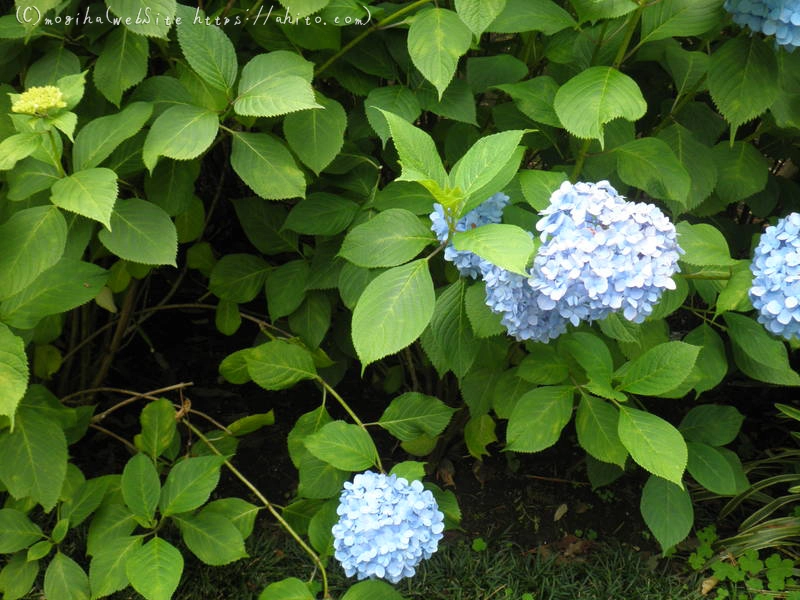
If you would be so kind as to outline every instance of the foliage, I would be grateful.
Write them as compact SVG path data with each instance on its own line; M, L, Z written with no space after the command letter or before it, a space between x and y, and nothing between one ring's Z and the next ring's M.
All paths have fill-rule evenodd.
M185 549L207 564L226 564L243 556L257 510L267 509L316 563L310 582L289 578L265 587L262 599L327 596L336 497L352 473L372 469L421 480L447 445L462 437L476 459L491 451L536 452L554 445L572 421L595 486L638 466L649 472L639 509L664 550L686 538L695 519L688 479L716 494L735 497L750 486L740 460L731 449L743 417L721 394L708 403L688 403L739 377L774 386L800 386L785 340L772 337L752 315L750 265L756 233L797 208L800 55L740 29L723 10L722 0L479 0L384 2L361 0L301 0L268 10L262 2L210 0L200 9L170 1L93 3L18 0L0 22L0 167L0 483L0 552L8 555L0 580L5 599L24 597L41 573L47 597L99 598L130 585L148 600L172 598L183 570ZM617 192L672 221L680 248L679 269L644 321L613 310L600 321L575 323L548 344L514 340L485 302L486 292L505 275L525 286L539 246L532 234L554 191L565 181L611 184ZM254 435L274 417L260 411L224 426L192 406L181 383L148 393L128 392L110 407L109 372L127 340L153 312L188 306L213 312L222 337L243 330L251 342L220 361L219 372L231 385L253 382L265 390L318 389L322 399L305 404L286 441L299 481L296 497L279 510L232 464L239 436ZM86 478L71 457L89 428L109 434L132 452L120 472ZM366 424L334 386L360 372L382 379L390 397L378 422ZM491 263L494 281L469 281L443 259L447 244ZM459 221L501 191L509 200L501 221L459 232ZM104 417L133 402L141 402L140 431L131 441L101 425ZM223 465L250 488L262 507L237 498L210 499ZM451 529L461 515L455 495L426 482ZM399 597L386 582L360 582L341 597ZM85 556L65 554L63 541L83 523L89 524ZM187 281L200 281L210 302L169 303L186 293ZM399 442L402 458L380 451L372 435L382 429ZM430 227L435 203L449 231ZM144 292L168 281L158 300Z

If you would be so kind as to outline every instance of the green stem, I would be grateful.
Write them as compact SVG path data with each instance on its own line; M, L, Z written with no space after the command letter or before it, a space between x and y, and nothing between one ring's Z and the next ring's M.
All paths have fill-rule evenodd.
M585 160L587 154L592 140L590 139L585 139L580 149L574 166L572 172L570 176L570 182L575 183L582 170Z
M640 5L628 20L625 36L613 63L613 67L618 69L622 63L624 59L632 38L644 9L644 4L640 1Z
M238 479L256 496L279 523L295 540L310 557L320 572L322 580L324 598L329 598L328 583L325 568L316 552L310 547L281 515L263 494L237 469L233 465L229 460L225 459L223 463L231 472ZM182 422L187 428L210 448L212 452L220 456L224 456L213 444L208 438L187 420L183 418Z
M395 21L404 15L432 1L433 0L417 0L417 1L391 14L370 28L364 31L344 46L325 62L315 70L314 76L317 77L326 70L340 58L373 32Z

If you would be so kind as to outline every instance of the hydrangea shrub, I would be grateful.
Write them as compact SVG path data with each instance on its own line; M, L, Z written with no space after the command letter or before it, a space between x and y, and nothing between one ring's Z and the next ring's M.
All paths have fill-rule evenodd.
M492 0L429 1L297 0L270 11L250 0L158 3L159 10L137 14L130 2L19 2L0 17L0 257L0 526L0 593L19 599L35 587L49 597L104 597L129 586L149 600L173 596L188 553L213 566L243 558L257 509L243 498L210 499L223 468L242 478L234 451L241 435L258 436L277 416L254 403L251 415L220 424L203 399L190 400L189 378L152 390L113 389L108 375L157 311L207 311L219 335L245 341L219 364L219 375L233 386L253 382L268 393L312 382L322 394L298 393L296 422L284 423L298 485L282 510L258 492L263 511L292 533L314 564L308 583L292 578L267 586L261 599L330 597L328 569L386 582L354 582L352 595L414 574L460 519L456 494L431 482L432 459L460 436L475 461L495 452L537 452L555 445L572 422L593 486L605 485L631 468L648 472L638 509L664 550L686 538L694 521L692 488L731 497L749 486L741 462L730 449L743 421L724 386L744 379L770 386L800 386L790 352L798 343L798 150L800 74L798 3L792 0ZM89 428L133 455L119 470L86 480L74 458ZM337 387L375 386L386 399L379 420L367 424ZM121 407L139 407L141 428L129 435L101 421ZM397 451L380 453L372 437L378 427L397 441ZM85 548L68 535L88 526ZM673 398L669 419L661 412L662 398Z

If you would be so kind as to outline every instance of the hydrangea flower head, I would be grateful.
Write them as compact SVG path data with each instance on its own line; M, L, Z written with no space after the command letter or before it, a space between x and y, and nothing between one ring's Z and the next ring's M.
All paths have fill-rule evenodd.
M455 231L466 231L487 224L496 224L501 222L503 210L508 202L510 197L502 193L496 193L457 221ZM471 252L455 250L451 242L445 247L444 256L445 260L453 262L462 276L476 278L481 275L481 263L490 264ZM434 212L429 215L432 222L431 230L435 233L440 242L447 240L449 231L449 223L453 217L447 214L441 204L434 203Z
M758 321L763 324L768 331L785 338L800 337L800 213L791 213L773 226L767 227L762 234L750 267L754 277L749 293L753 306L758 312Z
M539 309L555 312L575 326L584 321L601 320L613 312L621 312L627 320L640 323L649 315L665 289L676 289L671 276L678 271L679 249L675 227L657 207L651 204L627 202L606 180L598 183L564 183L552 194L550 206L541 213L542 218L536 223L543 243L537 251L528 284L540 293L537 297Z
M726 0L723 7L731 14L734 21L741 26L746 26L755 32L761 32L767 35L774 35L776 43L791 51L800 46L800 0Z
M36 86L28 89L17 97L17 98L12 104L12 112L17 113L41 116L45 115L51 110L55 110L66 107L66 103L63 99L63 93L57 86Z
M340 562L348 578L354 575L359 579L382 578L396 584L402 578L414 576L416 565L436 552L444 528L443 517L431 492L424 489L419 481L409 482L404 478L367 471L354 477L353 481L345 483L337 510L340 519L333 527L335 558Z

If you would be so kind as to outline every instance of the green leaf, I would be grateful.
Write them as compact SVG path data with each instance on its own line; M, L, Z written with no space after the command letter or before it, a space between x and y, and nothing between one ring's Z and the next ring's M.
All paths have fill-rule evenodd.
M161 491L159 506L161 513L165 516L187 512L200 506L207 501L212 491L216 488L220 474L220 467L224 460L221 456L213 456L191 457L182 460L174 465L168 475Z
M0 170L9 170L13 169L17 162L29 156L40 149L40 145L42 142L42 136L38 133L27 132L25 133L19 133L10 136L0 142Z
M501 316L491 311L485 302L485 296L486 294L484 285L471 285L466 291L464 301L466 313L475 336L479 338L484 338L494 336L502 333L504 329L501 323Z
M735 265L737 261L731 258L727 243L721 232L712 225L703 223L691 224L685 220L675 225L678 235L679 245L686 252L680 257L681 261L691 265L704 266L726 266Z
M294 577L290 577L271 584L266 587L259 596L257 600L315 600L313 596L304 582Z
M20 552L11 556L0 571L0 589L4 594L4 600L17 600L26 596L31 589L39 573L39 566L38 561L27 561L25 552Z
M142 159L148 170L152 173L160 155L179 160L189 160L198 157L209 147L216 137L219 126L219 118L217 114L205 108L191 105L176 105L167 109L154 121L149 130L142 149Z
M692 408L681 421L679 429L687 440L712 446L723 446L735 440L745 417L733 406L705 404Z
M226 300L220 300L217 305L215 312L215 325L218 331L224 335L230 336L236 333L241 325L242 319L240 311L237 303Z
M316 499L327 499L339 494L343 484L349 477L350 473L336 468L332 465L313 456L303 447L308 454L300 460L298 466L299 476L298 495L305 498Z
M225 565L247 556L242 535L236 527L229 519L217 514L202 512L197 515L182 515L175 518L180 528L184 542L191 552L206 564L216 566Z
M495 431L495 422L493 418L487 414L483 414L476 417L471 418L467 423L464 430L464 437L467 448L470 454L478 460L482 456L491 454L485 449L488 445L497 441L497 437Z
M516 370L517 376L528 382L540 385L551 385L563 383L569 377L569 364L556 352L555 345L533 343L528 346L528 353L519 364Z
M149 403L142 411L140 415L140 420L142 427L140 442L140 449L154 460L170 447L177 432L176 425L176 410L168 399L160 398Z
M18 404L23 397L28 386L29 376L28 361L25 352L25 344L23 339L14 334L5 324L0 323L0 414L8 417L13 427L14 417Z
M112 541L129 536L137 526L136 519L121 502L102 505L90 523L87 541L87 555L94 556L102 552Z
M740 125L753 119L765 111L775 100L779 92L777 63L774 51L759 37L737 37L729 40L714 50L710 60L707 81L710 94L720 113L730 122L733 132Z
M42 206L20 210L14 213L4 224L0 225L0 299L8 298L26 287L40 274L58 262L61 258L66 244L67 234L66 221L58 208L51 206Z
M690 175L674 154L667 143L657 138L648 137L634 140L614 149L614 153L617 157L617 168L620 179L626 183L644 191L654 198L666 200L673 200L685 205L691 185Z
M546 386L536 388L522 395L517 402L509 417L506 438L507 442L506 450L521 452L538 452L555 444L560 437L562 430L572 417L574 388L570 386Z
M558 189L562 183L568 179L565 173L553 171L553 172L534 170L524 170L520 172L519 180L525 200L534 208L539 211L543 210L549 206L552 193Z
M312 356L308 351L301 347L283 340L274 340L251 349L245 357L250 375L255 382L263 388L269 390L278 390L285 389L304 379L315 379L317 375Z
M308 524L308 537L313 548L320 554L321 558L325 559L333 554L333 536L332 529L339 519L337 512L338 503L338 499L332 499L322 505L322 506L311 518Z
M710 151L718 172L718 179L716 189L717 194L724 203L731 203L747 198L764 189L767 183L769 174L769 166L764 156L751 144L741 141L737 141L732 144L725 142L718 144Z
M578 15L581 22L589 21L594 22L600 19L609 19L623 16L633 11L637 8L636 0L570 0Z
M58 551L50 563L44 575L44 592L46 597L67 600L90 600L90 590L88 577L82 568L72 559Z
M430 325L431 331L441 346L447 349L449 367L459 379L467 373L476 359L479 349L478 341L474 335L465 308L465 301L466 284L463 278L448 286L438 297Z
M317 192L311 194L304 200L295 205L289 213L283 227L306 235L335 235L346 229L354 219L359 209L359 205L352 201L334 194L323 192Z
M556 93L559 87L557 82L551 77L544 75L523 82L493 86L509 94L514 101L515 106L524 114L534 121L555 127L561 127L561 123L553 107Z
M401 441L410 441L424 435L435 437L442 433L447 426L455 410L435 397L416 392L407 392L392 400L377 423Z
M397 475L398 478L403 478L410 482L423 479L425 475L424 463L416 461L404 461L394 465L389 474Z
M176 265L177 243L177 232L172 221L163 209L150 202L134 198L117 201L111 217L111 230L103 229L98 234L100 242L112 253L126 260L149 265Z
M620 406L618 433L620 440L636 462L648 471L680 486L682 477L687 461L688 452L683 437L671 424L657 416L641 410Z
M495 33L517 33L529 31L540 31L546 35L550 36L562 30L577 25L570 14L551 0L507 0L505 8L489 26L488 31Z
M512 157L523 136L524 131L507 131L483 137L476 142L453 167L450 177L452 187L460 189L466 198L490 183Z
M399 156L402 172L399 181L409 181L432 182L443 190L447 187L448 178L433 140L427 133L407 122L403 118L388 112L383 112L384 116L388 122L394 144Z
M707 73L710 60L709 55L703 52L685 50L678 44L667 46L664 56L666 66L672 77L676 88L676 95L681 96L692 92L698 85Z
M728 372L728 361L723 340L708 324L703 323L684 337L685 342L701 348L693 371L687 380L698 395L706 391L716 388Z
M434 242L435 238L428 226L427 228L415 214L403 209L389 209L378 214L373 218L353 228L345 238L339 254L354 264L367 268L395 266L404 263L418 255L422 249Z
M344 141L344 133L347 126L347 116L342 106L336 101L322 96L318 94L315 101L325 110L311 110L292 113L287 115L284 119L283 127L286 140L293 152L299 157L302 162L318 175L322 170L326 168L341 151Z
M353 312L352 331L353 343L363 367L389 354L399 351L417 339L430 322L435 306L435 295L427 261L420 259L389 270L376 277L364 290Z
M642 22L641 44L675 36L692 36L702 34L718 24L722 16L721 10L722 0L665 0L656 4L646 6L641 18Z
M57 206L97 221L111 229L110 221L114 205L117 198L117 177L113 170L102 168L92 168L76 172L55 182L51 188L51 202Z
M528 74L528 66L518 58L505 54L500 54L492 56L468 57L466 61L466 75L467 81L473 93L478 94L486 92L491 87L505 84L514 83L526 78Z
M10 326L22 329L31 329L44 317L68 311L89 301L97 296L108 279L109 272L94 264L68 258L64 258L39 276L36 280L22 291L0 303L0 319Z
M176 14L188 25L176 28L178 41L184 56L189 64L196 73L211 86L229 92L233 87L237 76L238 66L235 49L231 41L221 29L213 25L194 25L194 19L198 17L204 21L206 17L204 12L188 6L178 5Z
M298 245L298 236L294 232L282 230L288 211L282 206L272 203L264 202L261 198L253 197L234 199L233 204L238 218L248 240L263 254L278 254L284 252L296 252Z
M233 135L231 165L239 177L257 194L263 198L273 200L305 196L305 178L291 154L278 139L269 134L238 132Z
M98 57L93 70L94 81L97 88L112 104L119 107L124 92L142 81L146 77L149 48L149 43L147 38L132 32L124 27L119 27L112 30L108 35L102 51ZM192 27L188 29L207 29L204 27Z
M459 17L469 28L477 39L505 8L506 0L455 0L455 8Z
M624 368L615 374L615 378L620 380L619 389L635 394L657 396L672 389L681 383L690 374L701 348L682 342L672 341L659 344L651 348L633 361L626 363Z
M282 115L303 110L324 108L316 103L310 82L313 75L313 64L293 52L280 50L255 56L243 67L238 88L238 96L233 106L238 115L268 117Z
M694 522L694 514L691 498L686 490L660 477L651 476L643 488L640 506L640 510L646 524L664 551L686 538L689 533Z
M287 444L290 458L295 466L299 469L303 459L308 458L313 458L305 447L304 441L307 436L319 431L323 425L329 423L333 420L323 405L313 410L300 416L295 423L287 438Z
M453 77L460 57L468 51L472 42L472 33L455 12L446 9L432 8L417 13L409 28L407 45L409 54L414 65L437 89L441 98Z
M362 471L376 464L378 457L377 450L369 434L359 426L341 421L334 421L325 425L318 431L308 436L304 440L305 446L312 455L338 469L346 471Z
M258 513L262 509L238 497L231 497L212 501L202 509L201 514L216 515L221 516L232 523L238 530L242 538L245 539L250 536L253 530L256 517Z
M24 513L18 510L9 508L0 509L0 552L7 554L13 553L26 548L45 537L38 525L34 524Z
M305 297L307 284L309 276L309 264L303 260L293 260L285 263L269 272L266 281L266 297L270 317L273 321L293 313L302 303Z
M370 580L357 583L351 586L342 597L342 600L403 600L403 596L387 583L379 580Z
M120 20L112 18L111 23L117 26L121 24L133 32L150 37L166 38L176 13L176 0L107 0L106 4ZM183 22L181 27L195 27L191 22Z
M763 327L751 318L736 313L728 312L724 316L732 346L735 363L744 374L756 380L778 385L795 386L800 385L800 376L790 366L785 344L771 337Z
M627 450L620 440L617 430L617 426L619 419L619 410L612 404L590 395L583 395L576 414L575 425L579 443L590 455L603 462L615 464L623 469L628 455Z
M223 300L239 303L245 303L253 300L263 288L266 276L270 268L269 264L259 257L254 255L233 253L224 255L216 264L211 273L209 284L209 290Z
M177 161L169 159L160 161L152 173L145 176L144 181L145 198L161 208L171 216L179 215L191 209L194 198L195 182L200 172L200 161Z
M153 108L150 103L142 102L135 102L128 105L118 113L100 117L90 121L80 129L75 137L72 154L74 168L78 171L98 166L107 158L117 146L140 131L151 115Z
M292 332L297 334L310 349L318 348L330 328L331 322L331 303L326 294L319 291L313 291L308 293L298 309L289 316L289 325Z
M374 88L368 95L364 102L364 106L367 118L370 124L385 145L391 135L389 126L383 113L390 112L411 123L417 119L421 112L420 104L415 94L406 87L401 85Z
M110 595L127 587L129 582L126 572L126 565L129 558L142 544L143 540L141 536L123 537L110 540L104 543L102 549L92 558L89 568L89 581L93 599Z
M733 466L718 449L706 444L694 442L687 442L688 458L687 470L697 482L712 493L724 496L732 496L738 493L738 479L734 473Z
M500 224L489 224L462 232L455 232L452 237L453 245L456 250L472 252L493 264L510 271L520 274L527 274L526 268L534 251L534 243L528 232L514 225Z
M101 476L93 478L82 483L77 489L61 506L61 513L62 519L68 520L71 528L79 525L89 516L95 512L103 500L110 481L110 476Z
M577 137L584 138L598 139L604 148L604 139L603 126L613 120L620 117L630 121L636 121L646 113L647 105L636 82L626 75L611 67L597 66L588 68L572 78L560 87L554 98L554 108L559 119L568 132Z
M158 504L161 489L159 477L151 459L147 455L139 453L129 459L122 473L121 490L125 503L133 515L140 518L143 523L154 523L155 510Z
M183 571L184 561L180 551L168 542L159 537L155 537L148 542L132 551L127 561L125 571L132 587L148 600L170 600L178 586Z
M8 189L7 198L12 201L18 201L25 200L39 192L49 189L62 175L53 165L39 161L33 157L29 157L20 161L13 169L9 171L7 177Z
M695 208L701 204L713 191L718 181L717 168L708 147L697 140L692 132L679 124L675 124L661 131L658 135L658 139L663 140L671 149L679 162L688 174L690 179L690 184L686 198L677 205L669 204L675 214Z
M749 297L749 290L752 285L753 280L753 276L750 270L748 261L741 261L740 265L732 270L731 276L725 284L725 286L718 295L714 314L718 315L728 311L748 311L752 309L752 304Z

